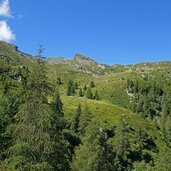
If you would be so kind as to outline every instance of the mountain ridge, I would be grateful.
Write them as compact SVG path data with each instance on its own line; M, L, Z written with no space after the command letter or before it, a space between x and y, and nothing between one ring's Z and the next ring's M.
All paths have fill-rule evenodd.
M103 63L99 63L97 62L93 59L84 55L79 53L75 53L75 55L70 59L69 59L65 57L47 57L47 61L51 64L69 64L73 61L75 61L79 63L84 63L91 65L100 65L108 67L112 67L121 66L126 67L142 65L153 65L153 64L157 65L162 64L171 63L171 61L161 61L145 62L141 62L134 64L110 64L110 65ZM35 56L28 53L20 51L19 47L17 45L9 43L3 42L5 41L0 41L0 48L5 47L17 54L19 55L19 57L23 56L28 58L28 59L33 57ZM2 52L1 53L2 55Z

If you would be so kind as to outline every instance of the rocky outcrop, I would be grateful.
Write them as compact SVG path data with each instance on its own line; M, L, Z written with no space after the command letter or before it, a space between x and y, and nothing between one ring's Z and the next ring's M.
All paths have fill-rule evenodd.
M63 57L58 57L56 58L48 58L47 61L49 64L56 64L54 65L63 64L70 64L71 62L71 61Z
M86 65L97 65L97 63L93 60L90 58L83 55L77 53L76 55L75 55L73 60L79 63Z

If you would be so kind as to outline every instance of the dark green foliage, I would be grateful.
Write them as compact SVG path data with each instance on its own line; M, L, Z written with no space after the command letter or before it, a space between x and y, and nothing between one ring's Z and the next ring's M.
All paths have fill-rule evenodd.
M99 100L100 98L96 89L94 97L95 100Z
M84 94L82 90L82 88L80 88L79 91L79 96L82 97L84 96Z
M75 133L78 133L79 125L80 121L80 117L82 114L82 109L80 104L79 104L76 110L76 115L72 125L72 129L73 129Z
M95 85L94 81L91 81L90 84L90 88L94 88L95 86Z
M83 144L79 146L76 150L72 165L72 171L78 171L82 170L87 171L102 171L107 170L105 171L110 171L114 170L114 169L110 162L111 162L111 158L113 157L109 155L110 151L110 148L108 144L107 143L106 135L101 126L96 123L94 123L88 128L87 133L88 136L83 139Z
M88 108L89 107L84 107L86 108L82 109L80 104L79 104L76 110L76 115L72 124L72 128L74 131L74 132L79 134L79 136L84 136L86 131L87 126L88 126L91 121L92 117L92 115Z
M112 146L113 146L113 152L115 155L114 159L113 164L115 167L116 171L124 171L129 170L134 168L133 163L138 162L136 166L137 167L147 167L147 165L150 169L152 162L153 164L153 156L158 154L158 149L155 143L153 138L147 134L146 130L138 129L140 130L135 130L129 126L129 125L126 121L126 117L123 115L120 119L118 124L114 132L114 138L115 140ZM145 162L144 164L142 163Z
M76 82L74 86L75 89L78 89L78 83Z
M20 107L18 112L15 116L15 122L8 127L8 131L11 135L13 139L13 143L8 150L8 155L6 159L3 163L4 169L25 170L30 170L28 171L37 170L50 170L68 170L69 166L67 143L65 140L62 132L65 126L63 110L61 101L58 93L56 93L53 101L51 105L48 102L47 96L51 93L51 89L47 82L45 62L41 59L41 55L37 59L37 63L33 71L29 74L28 81L25 87L25 92L23 101Z
M68 83L67 88L67 96L74 96L75 94L75 86L73 81L71 79Z
M69 144L65 138L63 130L66 128L66 122L64 118L63 107L62 107L63 105L58 92L56 92L54 96L54 99L51 105L52 107L53 112L52 115L52 123L51 121L52 127L50 132L51 140L52 141L53 141L51 156L51 157L49 160L52 166L53 166L53 170L58 171L65 171L69 170L69 167L70 153L68 149Z
M52 148L52 144L49 131L52 127L51 122L51 115L52 113L50 107L47 100L47 96L49 92L49 90L46 79L46 71L45 66L43 61L39 58L37 61L37 65L33 72L30 74L29 81L28 85L26 86L27 90L25 94L25 98L22 105L21 104L19 110L15 117L16 122L8 127L9 132L11 132L14 141L12 146L9 149L9 155L6 161L10 167L14 169L25 170L52 170L52 166L48 160L51 153Z
M85 84L84 89L85 92L87 90L87 86Z
M115 134L116 140L114 144L114 151L116 155L115 159L114 160L114 164L118 171L124 171L129 170L129 168L131 164L129 162L128 157L130 149L130 144L129 137L128 137L130 129L128 124L125 121L124 117L121 117L120 121L119 122L117 127L116 128Z
M93 99L93 94L91 90L91 88L88 88L86 92L86 98L91 99Z
M56 85L61 85L62 83L61 78L59 77L57 77L56 83L58 84Z
M51 104L53 111L57 114L54 114L58 117L56 118L63 118L64 116L63 108L63 104L60 98L59 92L57 91L52 94L54 94L53 97L54 98Z

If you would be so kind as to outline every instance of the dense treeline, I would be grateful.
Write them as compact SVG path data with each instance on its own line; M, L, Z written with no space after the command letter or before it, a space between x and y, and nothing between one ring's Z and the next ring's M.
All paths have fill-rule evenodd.
M127 85L128 93L132 94L131 108L135 113L139 113L142 117L147 118L153 121L160 132L167 146L161 151L156 143L156 138L150 134L147 126L140 129L135 129L133 125L129 123L129 117L126 113L119 117L118 122L114 123L111 129L105 127L106 122L97 121L93 116L93 112L86 106L78 105L75 111L75 117L68 121L64 117L63 105L58 90L58 86L62 86L63 82L58 76L55 86L48 81L47 74L46 61L42 57L40 52L35 61L34 67L20 66L12 66L6 62L1 61L0 66L0 170L5 171L85 171L128 171L132 170L167 171L171 170L171 143L171 115L171 95L169 86L166 88L155 82L146 81L142 82L138 80L128 80ZM69 80L66 89L67 96L78 96L90 99L100 100L94 81L88 83L83 87L76 82Z
M127 84L127 89L129 93L132 93L131 104L131 109L135 112L146 118L153 120L160 129L162 132L166 140L170 147L171 139L170 135L171 131L171 125L170 127L171 119L171 90L170 85L165 82L164 86L162 83L157 82L153 80L152 81L148 80L141 81L137 79L136 80L132 80L128 79Z
M171 169L171 165L169 163L171 160L170 152L171 150L171 94L170 79L165 79L165 81L163 82L156 82L155 80L143 79L139 79L133 78L135 79L128 79L127 82L127 90L131 97L130 104L131 104L131 108L134 112L139 114L143 117L149 119L154 122L157 128L161 133L163 137L163 141L167 143L168 149L163 152L159 156L158 165L159 166L154 169L159 170L169 170Z

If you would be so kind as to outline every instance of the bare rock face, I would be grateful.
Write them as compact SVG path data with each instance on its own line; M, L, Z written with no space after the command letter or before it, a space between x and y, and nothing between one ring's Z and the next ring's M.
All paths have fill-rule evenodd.
M74 57L74 59L73 60L79 63L82 63L86 65L97 65L97 63L93 60L90 58L89 58L77 53Z
M63 57L60 57L56 58L49 58L47 59L48 63L53 64L58 64L56 65L61 64L70 64L70 60L67 59Z

